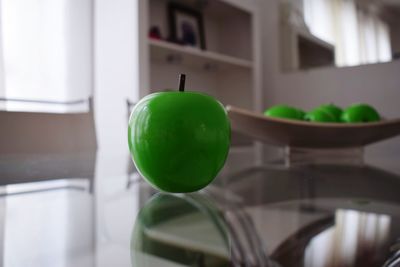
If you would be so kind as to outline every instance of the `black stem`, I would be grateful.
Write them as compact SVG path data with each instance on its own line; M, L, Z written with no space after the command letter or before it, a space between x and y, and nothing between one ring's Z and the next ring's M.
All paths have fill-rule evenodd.
M184 74L180 74L179 79L179 91L182 92L184 91L185 87L185 81L186 75Z

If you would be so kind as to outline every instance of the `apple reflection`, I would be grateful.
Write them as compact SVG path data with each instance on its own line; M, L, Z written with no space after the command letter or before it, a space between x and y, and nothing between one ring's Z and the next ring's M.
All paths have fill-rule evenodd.
M230 243L228 237L227 230L217 210L209 201L199 194L181 195L173 195L160 193L147 202L138 214L132 234L131 241L131 258L132 266L136 267L149 266L153 267L160 266L231 266L230 259Z

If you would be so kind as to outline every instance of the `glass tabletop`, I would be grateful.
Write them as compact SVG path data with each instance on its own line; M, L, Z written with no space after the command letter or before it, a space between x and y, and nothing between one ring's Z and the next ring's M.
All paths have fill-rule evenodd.
M0 250L3 266L210 266L279 266L283 267L300 266L310 267L363 266L397 266L400 231L400 176L394 170L366 165L359 166L333 165L306 165L287 167L278 163L229 169L230 164L237 165L236 161L228 160L227 168L210 186L199 192L188 194L173 194L161 193L147 185L137 173L126 155L116 156L98 154L92 156L41 157L37 155L29 157L14 156L0 159L0 175L6 178L0 188L1 234Z

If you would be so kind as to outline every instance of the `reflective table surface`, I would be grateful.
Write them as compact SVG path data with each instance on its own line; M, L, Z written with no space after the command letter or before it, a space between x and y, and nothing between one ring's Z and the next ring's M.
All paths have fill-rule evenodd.
M231 155L223 172L210 186L199 192L188 194L171 194L161 193L147 185L136 172L127 155L113 156L99 152L95 155L16 155L0 157L0 174L2 185L0 189L0 248L1 266L147 266L151 267L188 266L274 266L289 267L400 266L400 242L397 243L400 233L400 173L395 159L379 161L386 164L367 165L303 165L288 167L278 162L256 166L250 162L247 166L238 167L249 155Z

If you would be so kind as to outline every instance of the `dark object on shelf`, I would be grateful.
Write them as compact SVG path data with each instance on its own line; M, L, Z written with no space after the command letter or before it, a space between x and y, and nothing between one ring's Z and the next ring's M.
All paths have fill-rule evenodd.
M184 45L183 41L182 40L178 40L170 36L167 40L167 42L173 43L179 45Z
M153 39L161 40L162 38L160 30L158 26L152 26L150 29L149 33L149 37Z
M181 25L182 37L182 42L183 40L184 44L188 44L194 46L196 46L197 42L196 34L192 24L186 21L183 21Z
M394 52L392 58L393 60L400 59L400 52Z
M206 49L203 19L201 12L179 4L175 3L169 3L168 7L169 27L170 32L170 36L168 40L174 43L193 46L204 50Z

